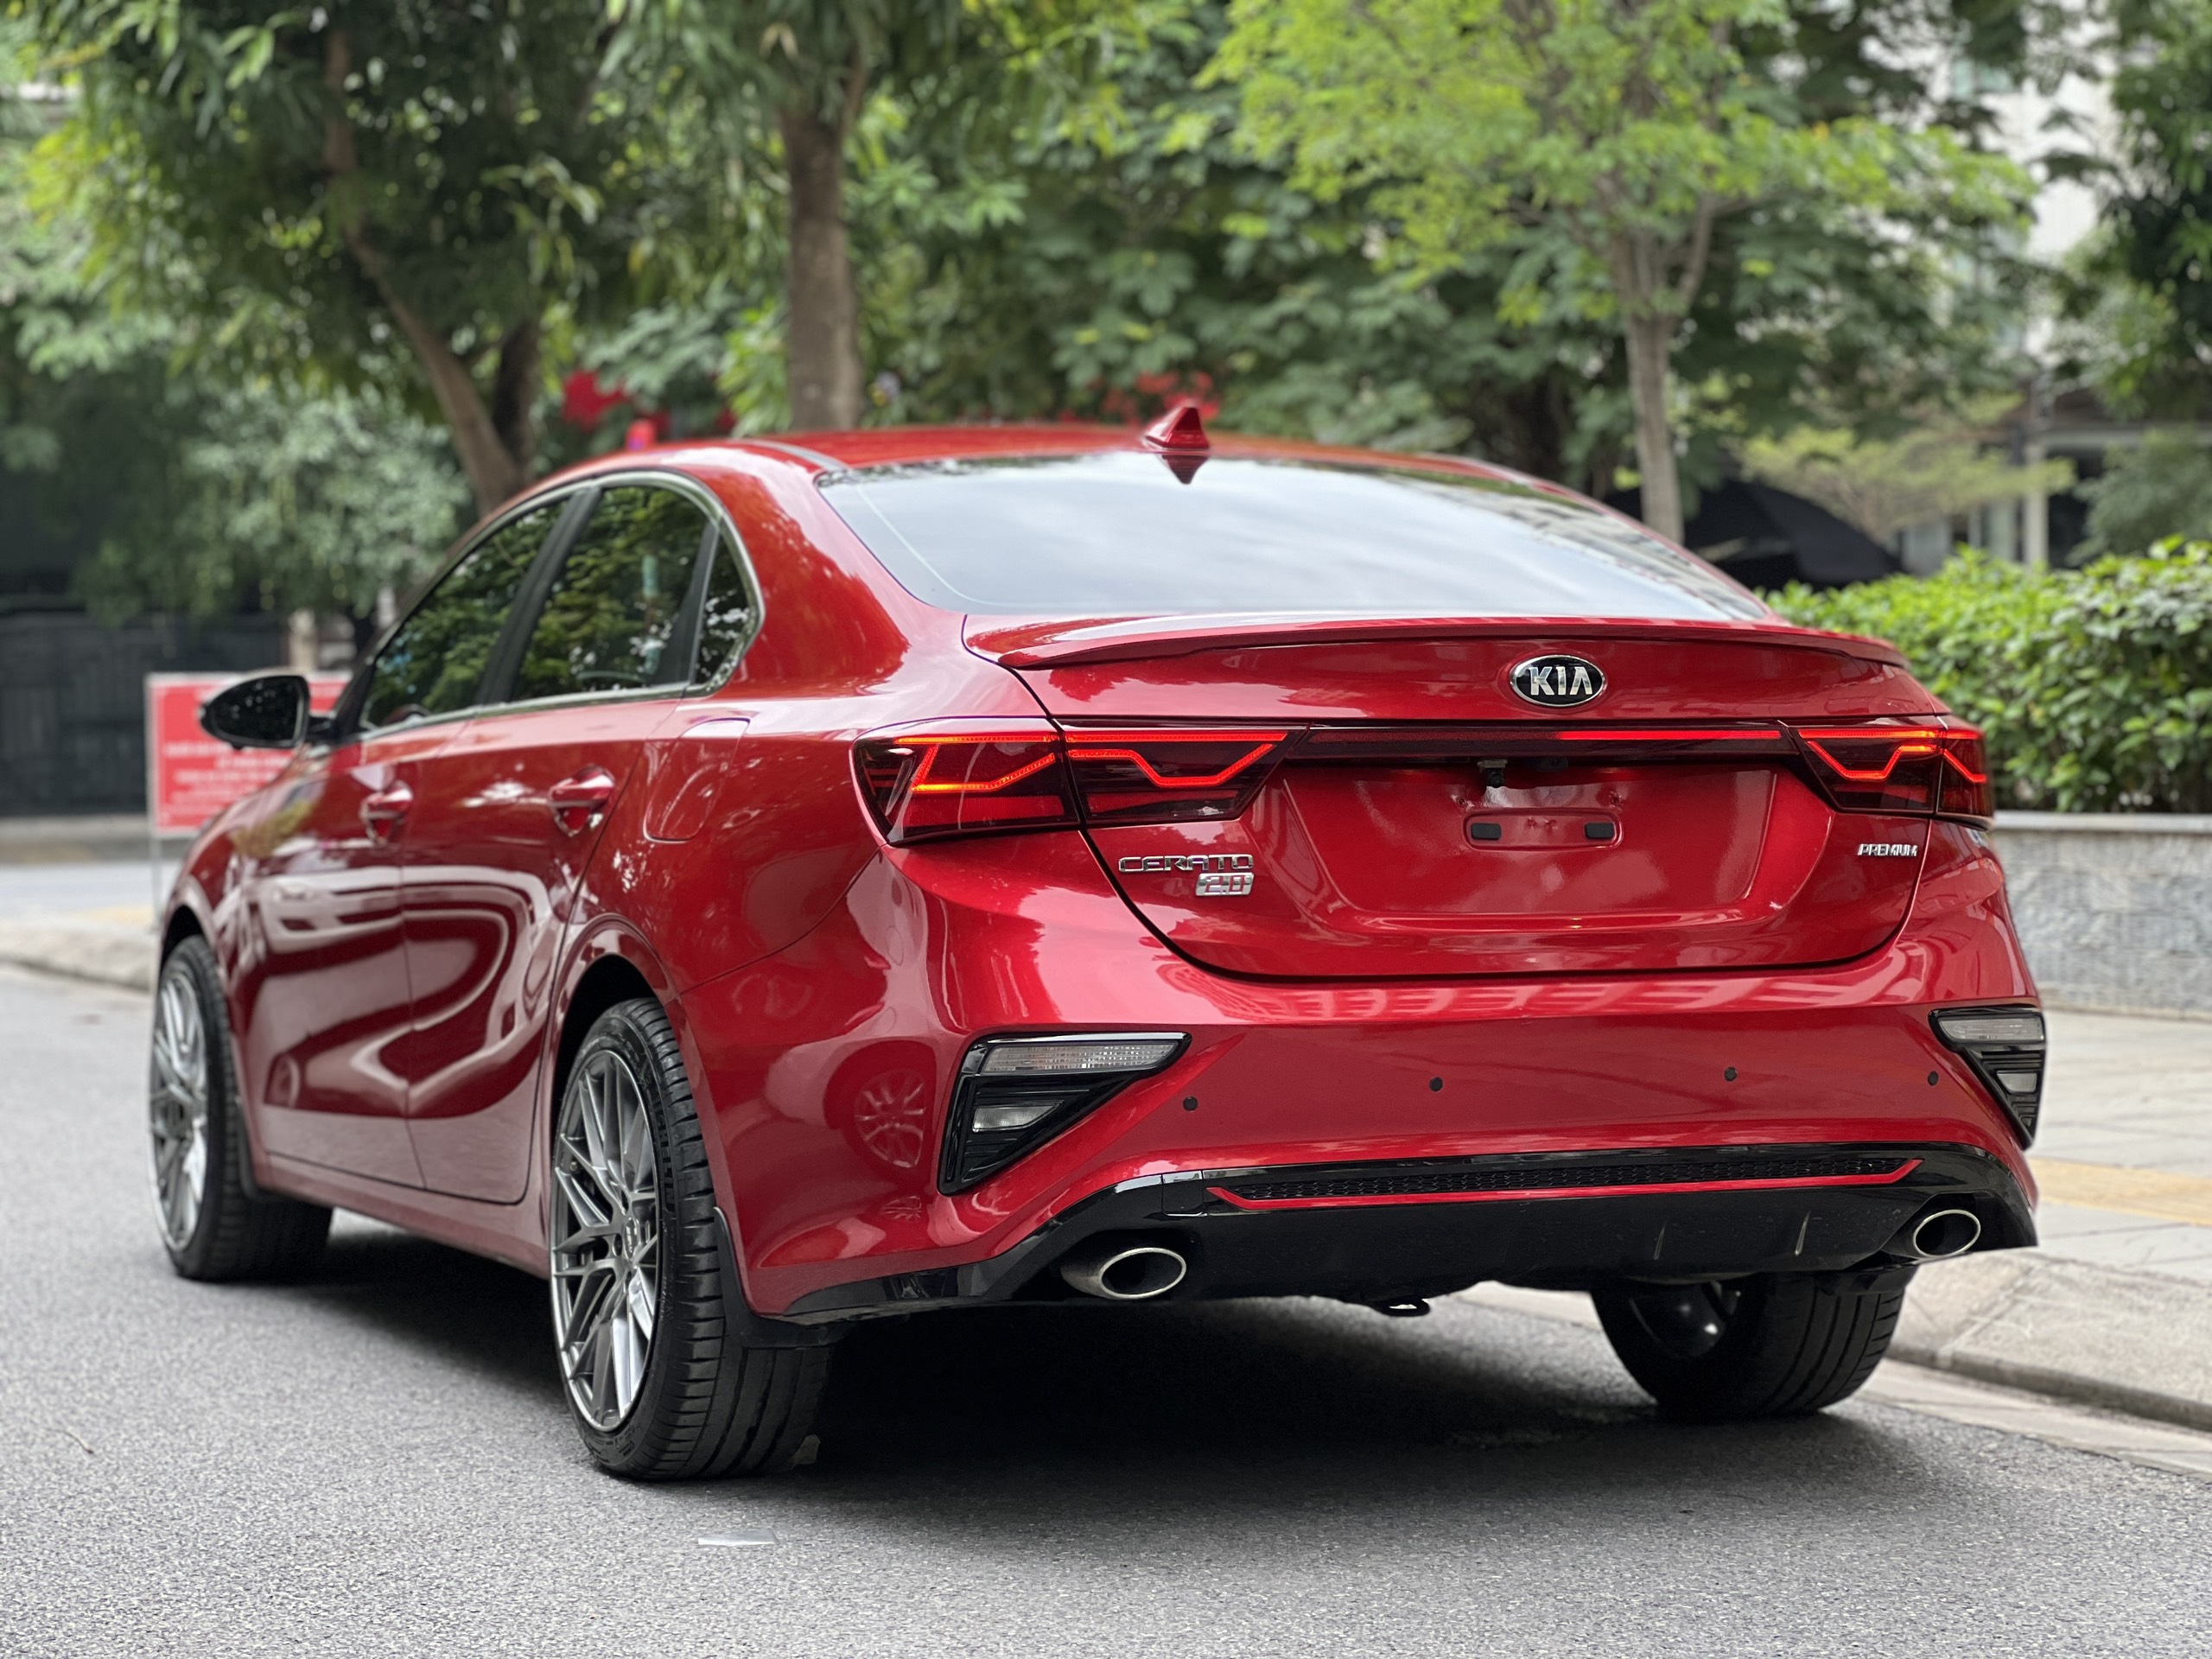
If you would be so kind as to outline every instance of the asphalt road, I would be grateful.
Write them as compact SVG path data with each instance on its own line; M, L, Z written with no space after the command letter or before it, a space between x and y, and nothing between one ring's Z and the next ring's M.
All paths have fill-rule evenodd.
M862 1332L844 1346L819 1463L776 1481L672 1489L625 1484L594 1472L569 1431L550 1362L543 1287L531 1278L358 1221L342 1220L327 1271L304 1286L208 1288L172 1276L149 1219L140 1128L143 1014L134 998L0 973L0 1653L23 1654L1160 1655L2056 1655L2212 1653L2212 1490L2202 1482L1868 1403L1780 1425L1693 1429L1658 1424L1593 1334L1458 1302L1419 1322L1310 1303L944 1316Z

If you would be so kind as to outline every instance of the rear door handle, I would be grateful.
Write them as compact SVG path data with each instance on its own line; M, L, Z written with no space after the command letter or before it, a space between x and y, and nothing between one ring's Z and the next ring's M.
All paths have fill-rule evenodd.
M589 766L553 785L548 791L547 801L556 824L566 835L575 836L597 825L617 789L614 777L603 767Z
M386 844L397 837L414 798L410 787L402 781L370 795L363 800L359 814L371 839Z

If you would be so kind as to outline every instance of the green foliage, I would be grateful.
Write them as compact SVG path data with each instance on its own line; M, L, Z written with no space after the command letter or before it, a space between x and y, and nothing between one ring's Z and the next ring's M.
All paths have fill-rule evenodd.
M48 209L70 211L91 230L90 272L140 309L194 320L188 344L287 373L302 365L354 385L412 356L421 376L412 391L443 414L480 505L488 507L524 482L536 460L533 423L547 331L625 306L632 288L631 248L652 226L642 187L661 179L659 112L682 73L656 61L602 0L340 0L298 10L248 0L22 0L53 63L71 72L79 97L70 117L40 144L37 164Z
M75 574L73 594L110 619L161 610L206 616L302 607L366 618L380 588L412 583L457 531L467 497L442 435L380 383L397 379L384 359L363 359L364 384L355 390L289 377L232 374L191 350L193 319L173 309L118 306L115 283L97 275L93 234L73 214L38 215L31 208L34 125L0 134L0 467L31 477L36 511L49 534L98 550Z
M1508 325L1497 307L1522 255L1516 245L1468 252L1457 270L1429 275L1395 266L1389 219L1370 189L1322 201L1237 140L1238 87L1199 80L1229 27L1223 6L1173 0L1146 9L1079 89L1022 83L1026 101L987 94L975 65L912 79L899 97L873 101L856 130L849 200L876 419L1133 417L1182 392L1217 403L1224 425L1389 447L1464 448L1544 475L1611 490L1628 433L1624 362L1612 329L1560 289L1538 320ZM1764 203L1716 225L1708 276L1676 352L1690 476L1717 478L1723 447L1808 419L1855 427L2004 383L2018 297L2000 281L1960 282L1972 232L1936 215L1874 225L1789 197ZM771 214L725 246L712 281L691 283L587 346L587 362L691 431L704 430L726 400L741 431L770 430L785 422L782 336L780 223ZM1866 53L1904 11L1948 29L1948 5L1898 0L1761 35L1758 54L1802 53L1809 110L1924 115L1922 81L1884 74ZM760 152L747 175L779 189L774 155Z
M2153 431L2136 448L2109 450L2105 475L2080 487L2091 504L2083 555L2138 553L2170 537L2212 538L2212 456L2202 442L2190 434Z
M1506 323L1526 327L1561 310L1617 327L1624 339L1646 517L1666 534L1680 534L1674 355L1681 328L1705 290L1717 222L1774 200L1796 201L1836 223L1903 217L1974 227L2016 221L2026 181L2016 167L1973 150L1949 129L1852 116L1826 120L1790 94L1791 74L1752 75L1740 36L1778 34L1776 67L1789 60L1789 9L1777 0L1570 0L1535 7L1508 0L1239 0L1213 73L1240 83L1248 137L1262 155L1287 156L1293 182L1324 198L1364 188L1395 226L1402 259L1418 270L1462 270L1470 251L1510 251L1497 308Z
M1516 384L1542 378L1542 347L1506 340L1484 296L1439 290L1373 268L1357 204L1323 206L1236 147L1235 91L1194 84L1226 26L1217 6L1150 16L1143 40L1116 53L1105 101L1118 113L1109 124L1067 120L1028 133L982 133L929 110L888 140L883 164L856 188L864 247L879 273L870 334L899 389L886 413L902 418L1060 416L1128 420L1152 413L1174 391L1200 395L1233 427L1399 447L1455 447L1474 434L1520 461L1527 449L1506 432ZM1562 445L1548 434L1541 454L1556 464Z
M194 300L221 316L250 296L272 303L254 319L258 329L343 372L391 339L359 251L368 248L389 287L441 330L462 340L494 341L556 297L578 302L607 290L626 270L623 181L632 169L628 148L652 87L607 78L616 44L600 0L500 1L467 6L372 0L291 10L243 0L37 0L29 8L50 48L75 66L83 95L78 112L43 147L39 163L94 227L99 267L158 310ZM196 294L165 286L186 269L202 279Z
M2197 0L2112 0L2110 47L2117 63L2110 94L2120 131L2120 158L2110 169L2107 219L2112 232L2087 291L2088 304L2115 279L2133 286L2145 298L2129 312L2131 348L2107 373L2124 399L2155 416L2196 416L2212 408L2212 10Z
M427 573L464 522L468 497L443 433L375 387L314 394L263 383L218 386L191 376L167 385L156 418L159 475L147 478L108 524L96 558L80 575L80 592L98 614L118 620L151 610L209 616L302 607L365 620L374 613L380 588L404 592Z
M1770 598L1787 616L1806 626L1887 639L1904 652L1920 677L1954 712L1980 726L1987 736L2002 807L2084 810L2212 810L2212 543L2163 545L2146 557L2107 557L2081 570L2038 575L1973 556L1955 560L1932 578L1904 577L1818 594L1797 585Z

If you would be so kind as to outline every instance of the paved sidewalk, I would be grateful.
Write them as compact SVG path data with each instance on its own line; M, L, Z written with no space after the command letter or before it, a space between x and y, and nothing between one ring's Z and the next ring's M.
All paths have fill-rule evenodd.
M2042 1134L2033 1160L2044 1191L2037 1224L2047 1253L2115 1268L2148 1268L2212 1285L2212 1023L2056 1011L2048 1015L2053 1045Z
M109 861L12 861L8 855L22 849L0 844L0 962L130 988L151 989L155 963L152 924L156 881L164 895L176 867L165 861L157 875L144 858Z

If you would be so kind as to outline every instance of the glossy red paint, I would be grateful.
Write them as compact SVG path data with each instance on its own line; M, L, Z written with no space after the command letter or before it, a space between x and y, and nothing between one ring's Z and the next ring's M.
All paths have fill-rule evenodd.
M498 709L307 750L278 780L211 823L186 861L170 921L208 934L229 978L257 1179L543 1271L545 1140L564 1020L587 978L616 969L667 1007L686 1058L749 1300L766 1315L857 1281L985 1262L1117 1182L1192 1171L1505 1153L1889 1142L1975 1148L2031 1194L2018 1139L1966 1064L1931 1036L1931 1007L2034 1001L1987 841L1967 823L1835 810L1787 732L1898 719L1955 730L1889 647L1758 620L1703 622L1430 618L963 616L916 599L868 552L816 486L825 468L1138 448L1135 432L1053 427L875 431L664 448L599 460L543 486L554 490L645 469L709 490L742 542L762 601L757 635L720 685ZM936 1163L960 1060L979 1035L1096 1029L1188 1032L1184 1054L971 1191L940 1192ZM861 738L949 721L1059 733L1076 782L1098 796L1087 824L889 845L855 766ZM1516 750L1494 785L1468 763L1402 751L1407 734L1481 726L1591 749L1545 771ZM1532 708L1509 684L1515 663L1560 652L1599 663L1611 688L1590 709ZM1509 476L1493 468L1213 435L1211 454ZM1247 772L1265 781L1224 817L1115 823L1113 800L1241 790ZM1233 909L1201 904L1188 861L1245 857L1267 878ZM1180 767L1160 724L1249 747ZM361 810L401 787L412 796L379 839ZM1720 745L1661 760L1617 753L1622 743ZM1323 733L1369 750L1300 759ZM1860 857L1862 842L1922 847L1917 857Z
M222 868L195 859L194 872L232 901L225 928L212 930L232 990L242 1079L257 1105L258 1144L272 1155L409 1185L421 1183L406 1119L405 1051L413 1014L404 939L399 842L422 772L454 735L450 727L383 734L299 762L228 816L234 823Z
M469 721L422 771L403 838L402 887L412 1016L410 1036L396 1051L407 1086L410 1133L423 1184L434 1191L498 1202L519 1200L526 1185L553 976L576 894L614 798L636 766L641 746L668 718L660 702L620 702L486 715Z

